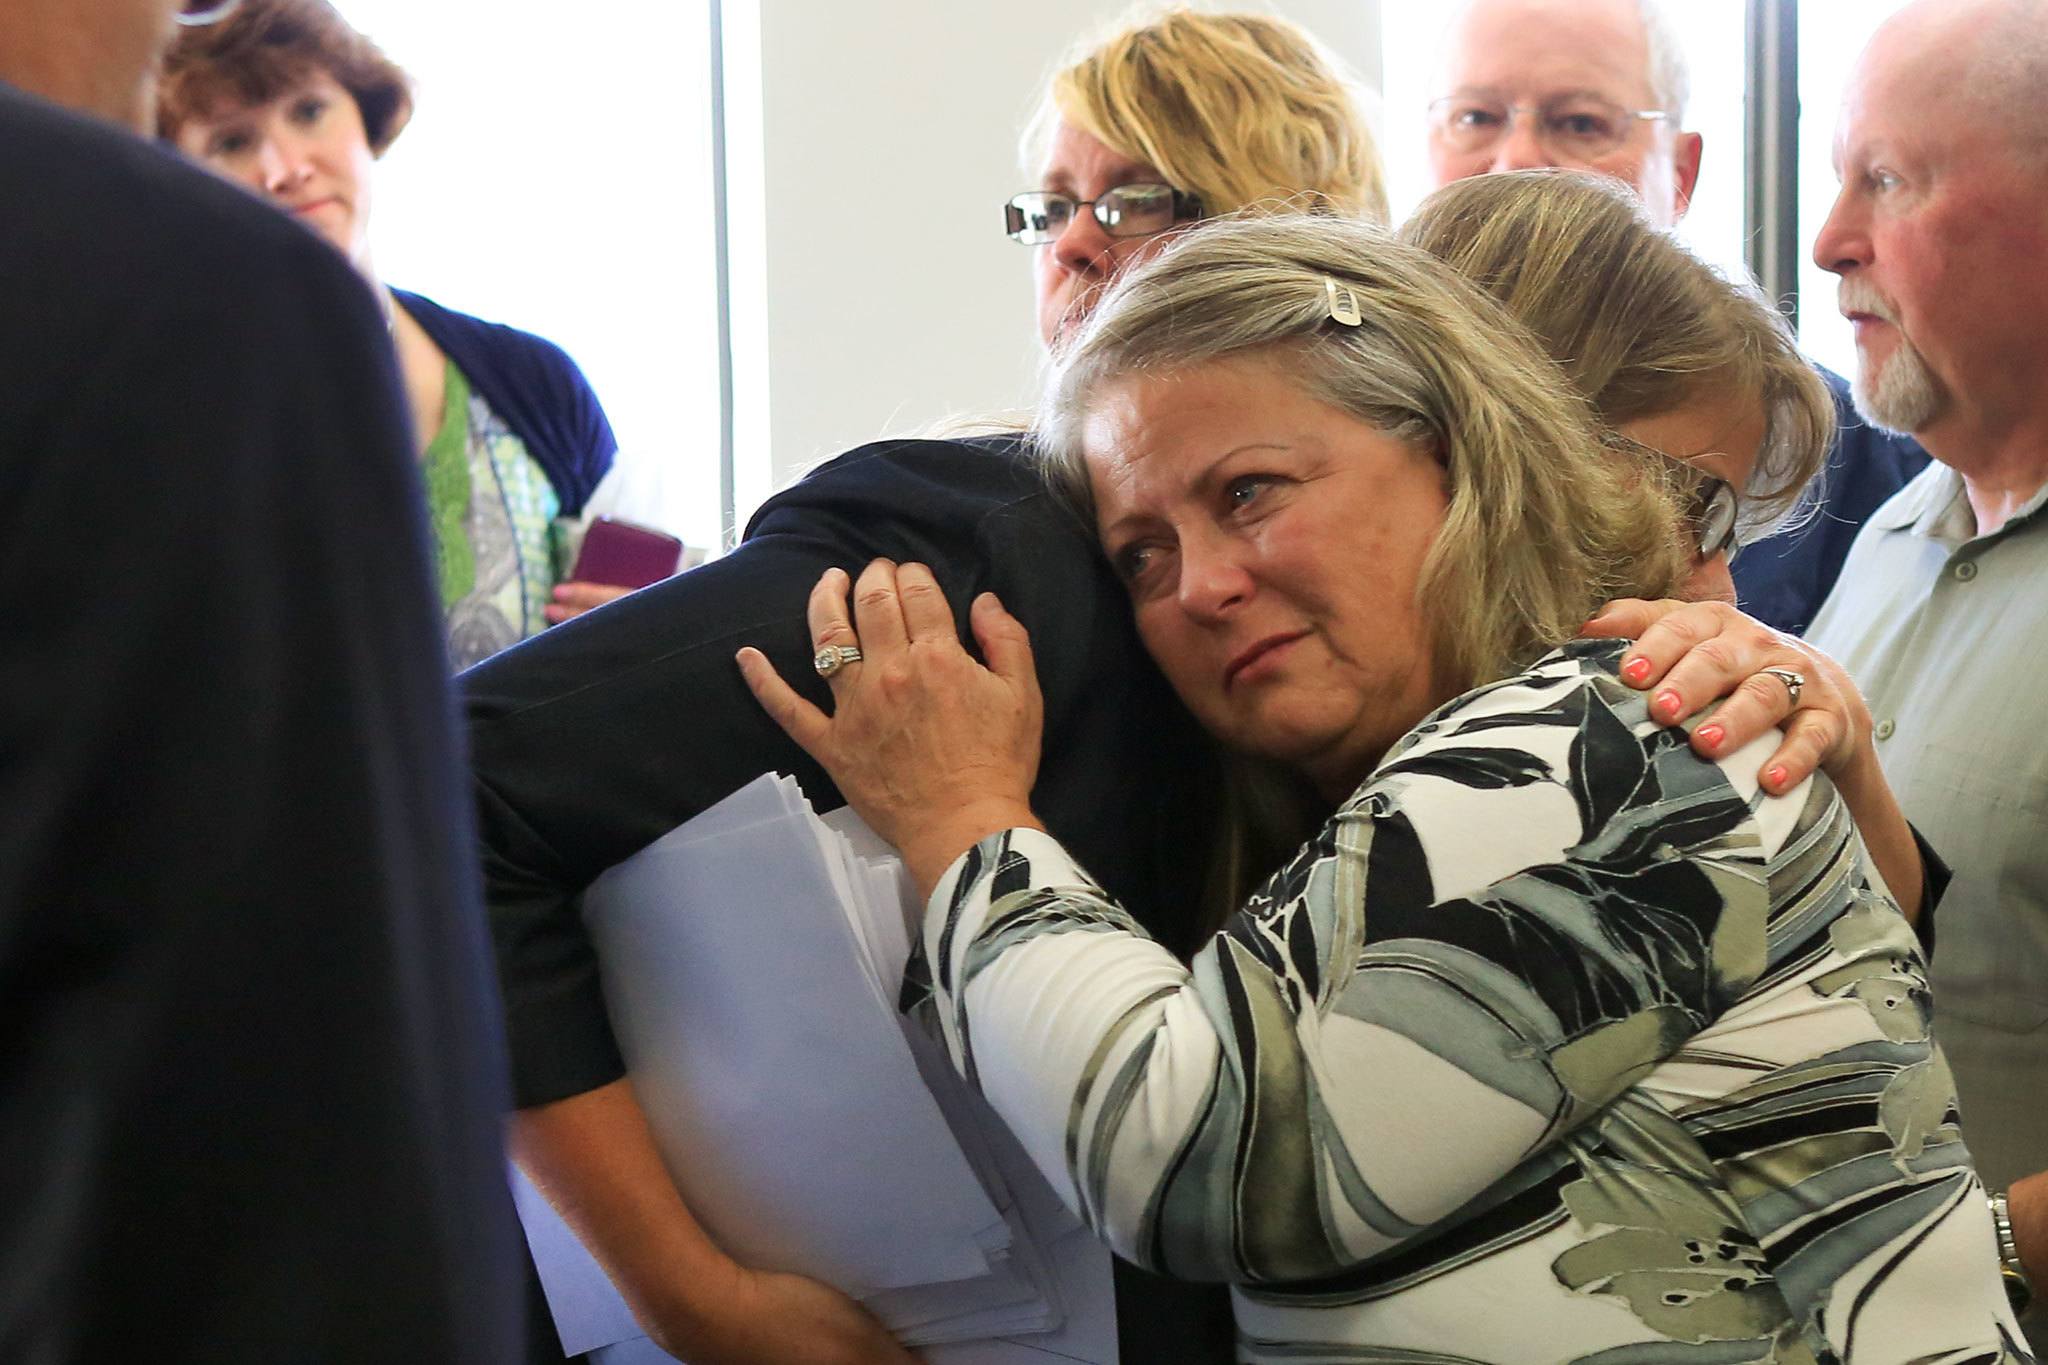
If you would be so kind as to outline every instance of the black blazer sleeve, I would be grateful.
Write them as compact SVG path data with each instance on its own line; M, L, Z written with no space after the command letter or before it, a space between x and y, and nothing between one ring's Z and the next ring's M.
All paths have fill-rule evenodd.
M517 1104L534 1105L589 1090L623 1074L605 1018L595 959L580 919L579 894L598 874L766 771L793 773L821 810L844 804L828 778L760 711L732 659L740 645L760 647L783 675L823 706L829 695L813 671L803 603L821 573L834 565L855 573L876 555L930 564L964 625L968 603L983 589L994 590L1030 629L1047 701L1047 744L1034 803L1040 815L1180 949L1193 914L1180 814L1205 788L1189 774L1208 771L1208 751L1137 646L1122 593L1099 560L1090 535L1040 484L1013 444L912 441L871 446L833 462L769 503L734 553L548 632L465 673L486 888L506 1000Z

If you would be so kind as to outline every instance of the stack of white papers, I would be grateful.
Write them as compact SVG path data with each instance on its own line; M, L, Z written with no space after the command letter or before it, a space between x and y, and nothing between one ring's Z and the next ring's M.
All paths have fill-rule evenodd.
M749 1266L801 1273L845 1289L931 1365L1115 1365L1117 1357L1109 1255L1062 1205L1003 1127L936 1048L897 1014L896 998L920 909L896 855L846 810L820 820L790 779L765 776L607 873L585 895L584 916L598 951L612 1024L670 1174L697 1218L725 1251ZM601 1365L667 1360L646 1338L596 1263L523 1178L514 1191L566 1353L596 1352Z

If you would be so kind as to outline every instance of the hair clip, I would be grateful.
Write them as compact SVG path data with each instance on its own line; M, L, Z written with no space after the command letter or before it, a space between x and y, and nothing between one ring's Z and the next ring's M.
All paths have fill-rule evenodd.
M1342 285L1333 277L1323 276L1328 303L1328 314L1332 320L1349 327L1361 326L1363 321L1362 312L1356 295L1348 285Z

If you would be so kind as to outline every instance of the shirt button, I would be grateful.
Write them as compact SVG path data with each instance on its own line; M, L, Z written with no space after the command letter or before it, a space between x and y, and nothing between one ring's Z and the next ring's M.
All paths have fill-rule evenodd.
M1892 720L1887 719L1878 723L1875 729L1875 737L1879 740L1888 740L1895 733L1895 725Z
M1954 576L1958 581L1969 582L1977 576L1978 568L1975 562L1966 560L1956 564L1954 568Z

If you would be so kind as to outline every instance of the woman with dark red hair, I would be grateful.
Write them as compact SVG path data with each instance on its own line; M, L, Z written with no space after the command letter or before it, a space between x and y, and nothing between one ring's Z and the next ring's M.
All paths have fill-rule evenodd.
M224 22L185 29L167 57L157 107L159 134L199 162L271 201L336 246L370 282L383 304L415 418L451 663L459 669L626 591L609 585L567 582L579 527L603 502L617 445L606 416L579 369L560 349L543 339L442 308L424 297L387 288L375 275L369 246L374 164L404 130L414 107L407 75L323 0L244 0Z

